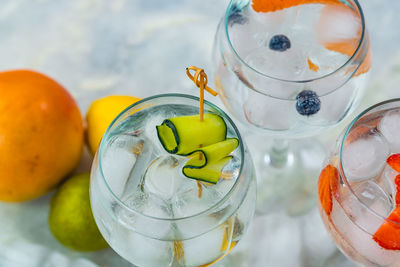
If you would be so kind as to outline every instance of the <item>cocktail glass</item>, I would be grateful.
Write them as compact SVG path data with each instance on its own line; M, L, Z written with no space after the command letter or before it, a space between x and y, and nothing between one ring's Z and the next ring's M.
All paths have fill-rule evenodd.
M232 154L233 158L223 169L218 183L214 185L200 182L183 176L182 167L187 161L186 157L169 154L163 148L157 136L156 125L160 125L165 119L173 117L198 114L199 110L199 99L193 96L176 94L167 94L146 98L134 104L121 113L110 126L104 136L92 166L90 194L93 213L99 228L105 239L116 252L130 262L139 266L200 266L210 264L218 260L228 253L237 243L245 232L254 213L256 200L256 185L252 161L237 129L233 122L221 109L206 101L204 107L205 113L213 113L222 117L227 127L227 136L237 138L240 144Z
M400 98L380 103L369 108L356 117L339 138L331 150L320 176L318 187L318 193L320 212L323 221L331 237L342 252L355 263L361 266L400 266L400 137Z
M368 38L362 11L357 0L319 0L297 1L259 0L232 0L227 9L225 16L218 25L213 54L216 87L224 104L232 115L245 125L246 129L253 130L257 133L246 140L254 157L258 181L258 198L257 211L264 213L273 209L282 210L282 205L286 205L286 210L293 215L304 213L315 204L315 177L319 170L326 152L316 140L296 139L313 136L334 126L344 119L358 103L363 91L371 60Z

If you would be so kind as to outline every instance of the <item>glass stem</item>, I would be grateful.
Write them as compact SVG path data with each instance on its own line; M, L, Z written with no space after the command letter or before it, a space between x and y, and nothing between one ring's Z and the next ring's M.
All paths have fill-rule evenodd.
M274 167L277 168L283 168L287 165L288 161L289 153L288 154L289 146L289 141L286 139L275 139L272 146L269 151L269 164Z

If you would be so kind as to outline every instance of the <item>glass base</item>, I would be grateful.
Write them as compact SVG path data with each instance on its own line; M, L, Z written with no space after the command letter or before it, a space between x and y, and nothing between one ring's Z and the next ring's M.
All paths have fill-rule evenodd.
M257 176L257 204L256 213L260 214L264 214L284 209L290 216L296 216L304 214L317 204L317 200L316 195L318 178L322 163L325 157L325 149L316 139L282 140L265 139L261 140L258 138L251 138L247 142L254 159Z

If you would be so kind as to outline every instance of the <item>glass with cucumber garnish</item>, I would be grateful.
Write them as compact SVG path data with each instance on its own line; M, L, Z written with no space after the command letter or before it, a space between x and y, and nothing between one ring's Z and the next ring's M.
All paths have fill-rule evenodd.
M236 127L230 118L219 108L204 100L204 108L200 105L201 121L199 114L199 98L193 96L177 94L165 94L147 98L132 105L119 115L110 126L103 138L92 167L91 192L91 200L94 217L105 239L116 252L133 264L140 266L199 266L211 264L226 255L238 242L246 230L254 212L256 199L256 187L252 161Z

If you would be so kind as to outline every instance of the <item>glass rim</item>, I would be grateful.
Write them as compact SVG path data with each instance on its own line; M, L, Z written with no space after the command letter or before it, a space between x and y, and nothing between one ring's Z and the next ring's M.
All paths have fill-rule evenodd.
M240 165L240 169L236 180L230 189L219 201L202 211L188 216L176 218L162 218L145 214L142 213L128 206L125 202L120 199L111 188L104 174L102 166L102 156L105 145L105 137L109 135L111 129L118 120L127 112L136 106L154 99L169 97L175 97L199 101L199 97L187 94L173 93L168 93L166 94L159 94L144 98L132 104L126 108L114 118L110 125L108 127L101 141L98 151L98 164L102 180L106 186L107 190L111 193L112 197L116 200L119 205L131 212L150 219L161 221L173 221L171 222L186 220L196 218L209 213L217 208L226 202L234 192L238 186L243 169L245 158L245 149L243 144L243 140L237 127L229 116L221 109L214 104L204 99L204 103L217 111L232 126L239 141L239 146L241 158Z
M357 116L351 122L346 129L346 130L340 143L339 160L339 170L338 170L344 182L349 189L351 194L352 194L361 205L373 214L379 218L390 222L395 224L400 225L400 223L389 219L379 214L374 210L369 207L362 201L361 200L354 191L348 180L344 171L343 164L343 150L345 141L346 141L349 134L354 125L365 115L372 110L378 107L391 103L399 102L400 104L400 98L393 98L395 99L391 99L380 102L369 107L363 111Z
M234 53L235 56L239 61L242 64L247 68L264 77L270 79L282 82L293 83L297 83L301 84L321 80L325 78L329 77L337 73L351 63L357 54L360 50L366 36L366 32L365 19L364 14L358 0L353 0L359 12L361 20L362 30L360 37L359 36L357 47L349 58L341 66L330 72L321 76L310 79L302 80L294 80L284 79L268 75L268 74L261 72L247 64L239 54L234 47L231 41L228 28L228 20L232 6L236 0L231 0L225 13L224 21L224 25L226 37L228 41L229 47ZM359 64L355 71L357 70L364 60L364 58Z

